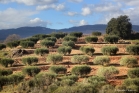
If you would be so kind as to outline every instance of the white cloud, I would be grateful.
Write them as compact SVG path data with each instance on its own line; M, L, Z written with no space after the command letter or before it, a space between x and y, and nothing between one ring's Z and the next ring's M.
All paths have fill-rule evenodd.
M78 14L77 12L68 12L67 15L72 16L74 16Z
M92 13L90 8L89 7L86 7L82 8L82 13L81 14L85 16L88 15L90 15Z
M56 4L50 4L52 5L40 5L35 8L38 10L44 10L53 9L58 11L65 10L65 5L63 4L54 5Z
M73 24L75 26L79 26L88 25L88 22L84 20L77 21L75 20L69 20L69 23Z
M78 3L84 1L82 0L70 0L68 1Z
M45 28L47 24L50 24L50 22L46 21L44 21L38 18L32 19L30 19L30 15L31 16L37 13L36 11L22 10L18 10L11 8L6 9L8 10L0 11L0 21L1 19L0 24L0 29L4 29L15 28L26 26L45 26Z
M0 0L1 3L5 3L12 2L22 3L26 5L39 5L50 4L57 3L59 1L57 0Z

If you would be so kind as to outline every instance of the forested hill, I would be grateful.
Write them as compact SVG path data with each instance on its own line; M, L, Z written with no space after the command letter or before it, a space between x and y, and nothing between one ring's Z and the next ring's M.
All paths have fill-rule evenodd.
M31 36L37 34L48 34L52 32L59 31L65 32L80 31L86 34L88 34L92 32L93 31L99 31L103 33L105 33L105 28L106 30L107 25L99 24L97 25L90 25L80 26L74 27L63 29L53 29L42 27L23 27L15 29L8 29L0 30L0 40L4 40L7 36L13 34L17 34L21 36L23 38ZM139 25L133 25L133 31L135 31L139 32Z

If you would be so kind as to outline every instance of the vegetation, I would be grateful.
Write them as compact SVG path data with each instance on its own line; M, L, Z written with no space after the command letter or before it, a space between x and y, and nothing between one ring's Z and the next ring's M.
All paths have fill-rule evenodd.
M46 48L38 48L34 51L36 55L41 55L42 56L49 53L49 50Z
M128 45L126 48L126 50L129 54L134 55L139 55L139 45Z
M95 31L91 33L93 34L91 35L96 36L101 36L101 32Z
M32 41L22 41L21 40L20 45L24 48L34 47L35 43Z
M52 37L56 37L57 39L65 37L67 34L68 33L60 32L55 32L51 33L51 35Z
M110 58L107 56L96 56L93 61L94 64L97 64L105 66L109 65L110 61Z
M71 36L78 37L78 38L82 37L83 33L81 32L71 32L69 35Z
M8 47L13 48L18 46L19 45L19 41L11 41L13 42L8 42L7 45Z
M86 64L89 60L89 57L84 55L74 55L73 57L72 55L71 62L81 64L81 62L86 62Z
M36 57L24 57L23 59L22 57L22 62L26 65L36 65L34 64L38 63L38 58Z
M135 57L123 56L120 60L120 65L126 66L130 68L131 68L137 65L138 63L137 59Z
M64 46L69 46L73 48L75 47L75 43L72 41L65 41L61 44Z
M69 79L74 81L75 83L78 79L78 76L76 75L68 75L70 76L65 76L61 77L62 80Z
M49 48L49 47L53 47L55 44L55 42L50 40L42 40L41 43L42 46Z
M41 71L40 68L39 68L35 66L28 66L30 67L26 67L22 69L22 72L26 75L30 76L34 76L40 72Z
M10 35L7 37L6 38L4 41L5 44L9 42L20 40L22 38L20 36L16 34L11 34L13 35Z
M4 44L0 44L0 50L4 49L5 47L6 49L6 45Z
M117 43L119 39L119 37L115 35L106 35L104 38L104 40L105 42L113 44L113 43Z
M119 51L118 47L114 46L105 46L101 48L101 53L102 51L103 55L117 55L115 54Z
M95 49L93 47L89 46L81 46L80 49L82 52L90 56L93 56L93 54L95 51Z
M62 62L63 58L63 56L59 54L49 54L47 57L47 62L52 62L52 64L56 64L58 62Z
M49 69L49 71L57 74L62 73L62 74L66 74L67 70L67 68L63 66L51 66Z
M55 42L57 41L57 38L55 37L48 37L44 39L44 40L48 41L46 40L50 41L48 40Z
M71 41L76 42L77 41L77 37L73 36L66 36L62 39L65 41Z
M0 76L6 76L12 74L14 72L10 69L0 69Z
M40 39L37 37L33 37L25 39L25 41L31 41L35 43L38 43L36 42Z
M71 71L72 74L81 76L81 77L90 73L91 71L91 67L86 65L83 65L79 66L74 66Z
M87 36L89 37L85 37L85 41L86 43L97 42L98 40L99 39L95 36Z
M130 18L129 20L128 16L124 15L123 17L122 15L117 18L112 18L108 23L108 25L106 29L106 34L112 35L116 35L123 39L128 39L130 37L132 30L132 24L130 22Z
M42 34L38 34L31 37L36 37L40 40L43 40L45 38L50 37L50 35Z
M129 78L139 78L139 68L135 68L127 71L129 72L127 74Z
M113 78L113 74L114 75L119 73L119 71L116 67L112 66L108 67L102 67L97 70L97 76L104 77L108 79L109 78Z
M0 60L0 64L5 67L8 67L9 64L11 67L14 62L14 60L9 58L3 58Z
M72 47L68 46L61 46L57 49L58 53L65 55L68 53L69 55L71 53L72 49Z

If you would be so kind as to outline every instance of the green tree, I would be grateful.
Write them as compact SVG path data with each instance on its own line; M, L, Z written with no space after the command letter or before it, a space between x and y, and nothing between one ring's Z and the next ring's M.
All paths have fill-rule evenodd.
M32 41L21 41L20 44L23 48L34 47L35 43Z
M49 50L46 48L38 48L34 51L36 55L41 55L42 56L49 53Z
M66 55L67 53L70 54L72 50L72 47L68 46L60 46L58 49L58 53Z
M22 62L26 65L33 65L37 63L38 63L38 58L36 57L24 57L23 59L22 57Z
M89 46L81 46L80 49L82 52L90 56L94 56L93 55L95 51L95 49L93 47Z
M17 41L11 41L13 42L8 42L6 45L11 48L17 47L19 44L19 42Z
M93 61L95 65L96 64L99 64L105 66L109 65L110 61L110 58L107 56L96 56Z
M12 74L14 72L10 69L0 69L0 76L6 76Z
M71 41L76 42L77 41L77 37L73 36L66 36L62 39L65 41Z
M102 51L103 55L117 55L115 54L119 51L118 47L114 46L105 46L101 48L101 53Z
M47 57L47 62L53 62L51 63L56 64L58 62L62 62L63 58L63 56L59 54L49 54Z
M0 44L0 50L3 50L1 49L6 48L6 45L4 44Z
M117 35L123 39L126 39L130 37L132 30L132 25L129 21L131 20L127 17L129 16L123 15L125 16L122 15L117 18L112 18L108 23L106 30L106 34L113 35Z
M126 50L129 54L134 55L139 55L139 45L128 45L126 48Z
M51 66L49 69L49 71L57 74L61 73L66 74L67 70L67 68L63 66Z
M71 32L69 35L71 36L78 37L78 38L82 37L83 33L81 32Z
M95 36L88 36L86 37L85 38L85 42L89 43L93 42L97 42L98 40L99 39Z
M74 55L73 57L72 55L71 62L80 64L82 62L86 62L86 64L89 60L89 57L84 55Z
M101 36L101 32L95 31L91 33L93 34L91 35L96 36Z
M139 78L139 68L136 68L128 70L128 73L127 74L129 78Z
M61 44L64 46L69 46L73 48L75 47L75 43L72 41L65 41Z
M52 47L55 45L55 42L50 40L42 40L41 43L41 45L47 47L47 48Z
M105 42L113 44L113 43L117 43L119 39L119 37L115 35L108 35L104 37Z
M9 64L11 67L14 62L14 60L12 59L7 58L3 58L0 60L0 64L5 67L8 67Z

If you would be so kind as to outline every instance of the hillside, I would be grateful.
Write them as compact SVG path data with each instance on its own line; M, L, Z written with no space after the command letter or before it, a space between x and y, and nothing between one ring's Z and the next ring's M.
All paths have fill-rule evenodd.
M17 34L21 36L23 38L31 36L37 34L48 34L55 31L69 32L76 31L80 31L86 34L91 33L93 31L99 31L103 33L105 33L105 28L106 30L107 25L102 24L99 24L95 25L90 25L80 26L68 28L62 29L60 29L56 30L58 29L53 29L42 27L22 27L14 29L4 29L0 30L0 40L4 40L8 35L13 34ZM133 25L133 31L135 31L139 32L139 26L137 25Z

